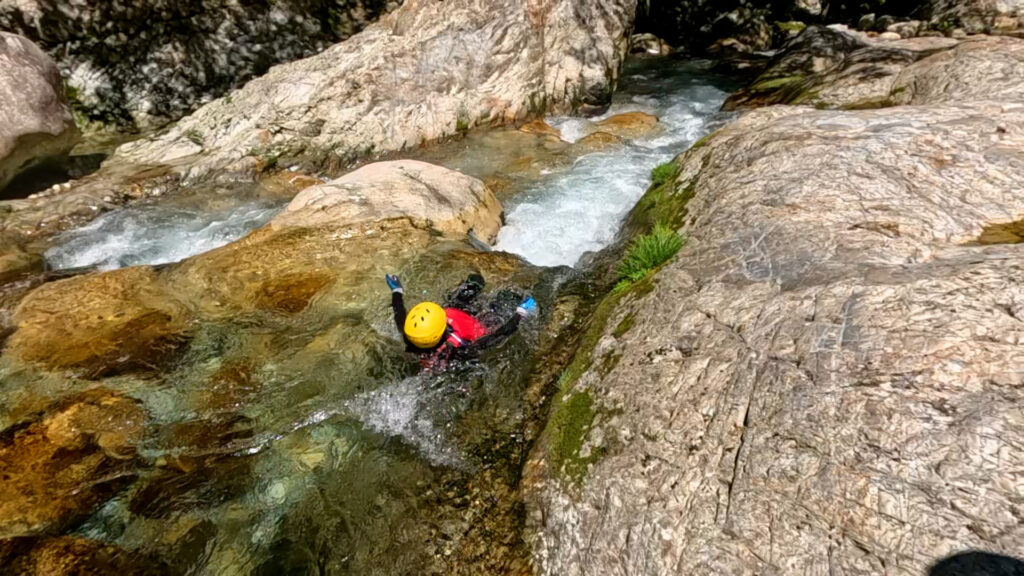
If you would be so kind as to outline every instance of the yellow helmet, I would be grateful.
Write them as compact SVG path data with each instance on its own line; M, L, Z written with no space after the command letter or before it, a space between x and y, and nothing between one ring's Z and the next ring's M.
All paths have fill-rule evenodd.
M439 345L447 326L447 318L444 309L436 303L424 302L417 305L408 313L404 327L404 332L408 340L415 346L422 349L429 349Z

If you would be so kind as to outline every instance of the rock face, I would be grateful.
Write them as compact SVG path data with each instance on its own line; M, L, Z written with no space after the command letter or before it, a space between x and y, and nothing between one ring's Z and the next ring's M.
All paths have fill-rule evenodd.
M76 106L91 119L128 126L148 127L179 118L208 101L268 69L271 65L312 55L359 31L389 7L387 0L296 0L248 2L239 0L162 0L142 2L76 2L68 0L14 0L0 3L0 28L23 34L41 45L58 60L62 71L72 89Z
M466 0L441 3L418 0L408 2L362 32L316 56L275 68L226 98L211 103L176 125L167 134L123 147L117 154L134 163L163 164L202 153L186 170L191 179L228 166L244 165L243 156L252 161L302 158L346 160L376 152L394 151L463 131L476 125L509 123L548 111L566 111L607 105L626 50L636 0L602 0L591 2L520 0L492 5Z
M329 183L305 189L290 204L285 211L270 223L274 228L327 226L334 225L354 226L398 218L412 220L416 226L433 229L452 237L465 237L470 230L486 241L493 241L501 225L501 206L495 196L480 180L424 162L406 160L370 164Z
M547 430L535 451L524 480L535 558L541 574L922 574L942 559L968 549L1013 555L1024 547L1019 501L1024 461L1024 349L1020 307L1024 299L1024 200L1019 191L1024 172L1024 100L1015 39L982 39L910 61L891 77L911 80L898 96L915 106L843 111L778 106L749 112L676 159L674 184L651 191L641 204L648 220L672 222L682 214L680 231L690 239L678 256L646 281L606 298L563 381Z
M930 6L932 25L942 28L956 26L971 34L986 33L1024 35L1024 3L1020 0L933 0Z
M811 105L820 108L864 109L903 104L927 104L950 103L981 99L1024 101L1024 41L1018 39L980 36L962 40L923 37L889 42L873 42L846 32L820 27L811 27L790 44L749 87L731 96L723 107L727 110L778 103Z
M31 41L17 35L0 32L0 192L20 172L38 163L64 157L77 141L78 131L64 97L60 75L54 62Z
M871 112L837 112L774 108L749 114L682 158L675 194L694 193L685 232L691 239L676 261L655 275L653 291L627 295L608 319L591 354L595 365L565 392L593 399L577 459L596 458L578 488L541 454L533 469L535 552L545 574L626 573L659 574L697 573L920 574L932 563L964 547L1007 552L1022 550L1024 531L1015 510L1022 478L1024 331L1019 320L1024 254L1016 245L970 246L986 229L1024 218L1024 205L1017 188L1024 171L1018 155L1024 143L1024 107L980 104Z
M131 481L135 447L141 439L146 414L135 402L104 390L93 390L64 400L41 419L4 431L0 442L0 501L0 540L62 529L88 513Z

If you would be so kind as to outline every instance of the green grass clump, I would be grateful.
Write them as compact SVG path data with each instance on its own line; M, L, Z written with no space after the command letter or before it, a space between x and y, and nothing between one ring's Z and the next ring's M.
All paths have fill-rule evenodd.
M660 186L676 176L677 170L673 162L667 162L654 168L651 173L652 185L655 186Z
M670 259L680 250L684 243L684 239L674 230L663 224L657 224L651 233L639 237L633 241L618 269L619 283L615 290L622 290L634 283L647 277L649 273Z

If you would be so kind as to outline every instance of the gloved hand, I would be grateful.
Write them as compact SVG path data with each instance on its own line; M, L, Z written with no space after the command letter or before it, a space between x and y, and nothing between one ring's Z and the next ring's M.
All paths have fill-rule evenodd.
M388 286L393 292L402 293L404 294L404 290L402 285L397 275L389 274L385 277Z
M537 305L533 297L527 296L516 309L516 313L525 318L526 317L535 314L537 310Z

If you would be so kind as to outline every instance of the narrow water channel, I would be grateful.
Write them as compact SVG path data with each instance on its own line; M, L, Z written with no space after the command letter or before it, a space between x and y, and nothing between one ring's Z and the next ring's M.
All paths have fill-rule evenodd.
M133 485L106 503L76 530L79 535L110 543L139 556L173 559L182 574L286 574L299 573L408 574L451 572L450 557L489 554L486 526L477 541L465 535L478 528L474 514L501 499L493 490L481 492L479 479L518 473L507 461L509 451L524 450L522 427L531 407L526 381L545 336L536 323L525 325L507 344L484 353L479 361L434 378L418 376L403 357L386 305L360 310L348 305L346 286L332 290L301 313L289 316L262 312L224 317L195 326L186 351L167 373L105 377L102 386L140 401L153 423L140 452L150 467L139 469ZM560 289L577 272L564 267L611 241L621 220L649 184L649 170L687 148L712 127L729 83L706 72L703 64L669 59L630 62L608 115L635 110L650 112L662 120L658 131L599 153L572 153L571 142L594 130L595 119L550 118L567 142L546 141L513 151L518 168L497 174L488 163L486 142L505 142L510 133L476 135L420 153L423 157L506 186L499 194L508 213L495 253L484 255L488 273L512 286L529 285L541 306L552 306ZM45 256L51 268L112 268L174 262L233 241L267 221L285 202L253 192L245 194L159 198L105 215L86 227L66 233ZM50 373L37 373L0 360L0 405L10 407L76 392L81 383ZM410 293L431 295L458 284L467 271L442 269L436 263L454 261L443 243L426 253L414 254L404 275ZM10 425L18 415L0 410L0 428ZM499 251L522 255L532 267ZM188 262L176 273L187 278ZM474 542L480 551L460 550ZM503 305L515 308L516 294Z

